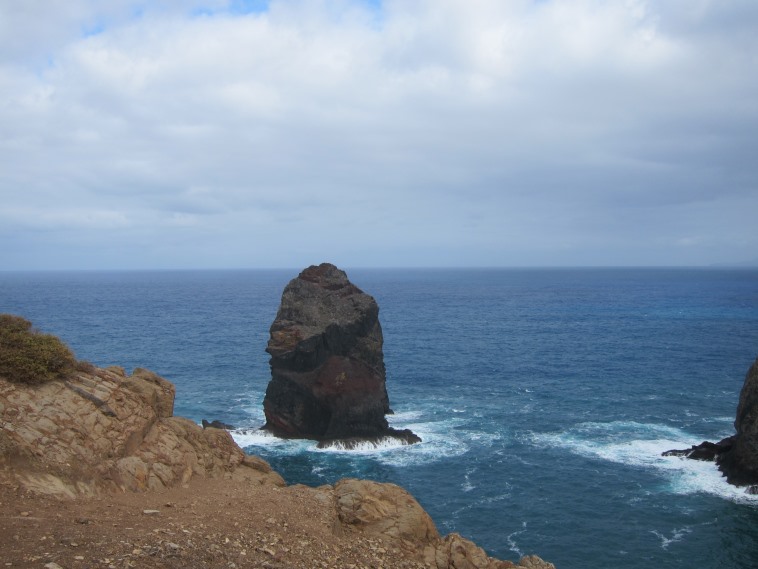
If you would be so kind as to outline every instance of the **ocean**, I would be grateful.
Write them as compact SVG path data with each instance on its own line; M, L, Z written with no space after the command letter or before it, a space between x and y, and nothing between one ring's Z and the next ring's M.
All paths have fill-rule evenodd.
M177 385L176 413L197 421L217 419L235 425L234 437L247 451L267 459L290 483L325 484L350 476L397 483L409 489L434 519L441 533L457 532L473 540L493 556L513 560L534 552L562 569L689 568L755 568L758 564L758 498L726 484L713 464L661 456L661 452L731 435L739 393L747 370L758 354L758 269L586 269L376 270L347 268L349 278L379 303L393 427L412 429L424 439L419 445L321 451L310 441L282 441L258 431L263 422L262 400L270 376L265 346L284 286L299 270L94 272L0 272L0 311L23 315L43 331L58 335L82 358L100 366L147 367Z

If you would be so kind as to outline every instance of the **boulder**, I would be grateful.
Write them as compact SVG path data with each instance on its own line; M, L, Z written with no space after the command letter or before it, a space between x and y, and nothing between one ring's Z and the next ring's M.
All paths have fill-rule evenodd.
M285 287L276 317L270 328L270 338L266 350L270 355L271 378L264 397L265 428L280 437L313 439L328 445L331 441L358 440L376 441L384 437L395 437L409 443L421 440L409 431L400 432L389 427L385 415L391 413L386 386L382 330L378 318L379 308L375 300L349 281L345 272L330 264L324 263L304 270Z
M402 488L393 484L354 479L343 479L334 486L335 501L338 515L342 523L358 527L365 533L392 539L403 539L428 543L439 539L439 534L431 518L412 496Z

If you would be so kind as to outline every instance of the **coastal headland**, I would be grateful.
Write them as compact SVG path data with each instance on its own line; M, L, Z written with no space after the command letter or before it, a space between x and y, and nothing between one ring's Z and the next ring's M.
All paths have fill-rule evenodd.
M76 360L58 339L36 332L25 319L2 314L0 352L0 547L6 567L78 568L82 567L283 568L295 567L475 569L533 568L548 569L554 566L532 555L515 562L493 559L472 542L455 533L441 537L430 517L408 492L396 485L349 478L317 488L288 484L262 459L244 454L225 429L203 428L190 420L173 415L175 387L149 370L137 369L131 375L117 367L104 369Z

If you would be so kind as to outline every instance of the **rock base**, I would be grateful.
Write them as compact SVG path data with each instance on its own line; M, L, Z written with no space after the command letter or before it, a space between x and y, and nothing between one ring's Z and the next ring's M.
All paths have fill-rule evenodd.
M747 487L747 492L753 494L758 493L758 358L748 370L741 392L734 425L737 433L716 443L706 441L689 449L665 451L663 456L677 456L698 460L715 461L719 469L730 484Z

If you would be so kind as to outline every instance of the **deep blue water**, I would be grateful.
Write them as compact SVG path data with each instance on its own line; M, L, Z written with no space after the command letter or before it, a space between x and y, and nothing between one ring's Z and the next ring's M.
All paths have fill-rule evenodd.
M745 371L758 354L758 270L675 269L514 269L510 270L347 270L351 280L379 301L394 426L411 428L425 440L419 445L346 452L317 450L311 442L277 440L255 431L263 423L262 398L270 375L264 350L283 287L298 271L103 272L0 273L0 311L24 315L40 329L63 337L79 357L100 365L150 368L177 384L176 413L195 419L220 419L240 427L234 436L250 452L263 456L292 483L327 484L347 475L400 483L412 492L433 517L442 534L453 530L473 539L491 554L510 560L534 552L563 569L635 568L652 563L659 568L754 568L758 562L758 500L726 484L711 464L661 457L659 452L729 435Z

